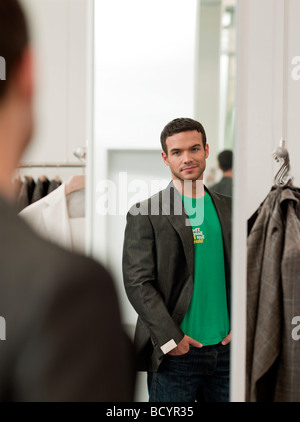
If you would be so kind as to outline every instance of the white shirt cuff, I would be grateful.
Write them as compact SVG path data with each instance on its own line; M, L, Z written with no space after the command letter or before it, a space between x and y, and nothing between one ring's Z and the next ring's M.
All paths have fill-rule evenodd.
M176 347L177 347L177 345L173 339L169 341L162 346L161 347L162 352L165 354L169 353L170 351Z

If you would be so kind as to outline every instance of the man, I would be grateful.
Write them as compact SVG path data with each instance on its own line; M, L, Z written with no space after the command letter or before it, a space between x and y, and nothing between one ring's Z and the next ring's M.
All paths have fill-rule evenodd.
M224 150L218 154L218 165L222 172L222 178L219 182L214 185L210 187L210 190L224 195L232 197L232 188L233 166L233 155L232 151L228 150Z
M25 17L17 0L0 0L0 53L6 60L6 80L0 81L0 231L1 235L0 252L0 313L1 317L0 368L0 401L128 401L133 399L134 378L132 348L122 330L116 293L110 276L99 264L85 257L74 255L38 237L14 212L13 173L33 133L33 117L32 108L34 89L32 57Z
M148 370L149 401L229 401L229 345L231 337L229 324L230 306L231 205L230 198L209 192L203 185L203 176L209 151L203 126L197 121L186 118L172 120L161 133L162 158L171 171L172 181L166 189L131 208L127 216L123 256L123 268L124 282L128 297L138 314L135 338L139 359L138 370Z

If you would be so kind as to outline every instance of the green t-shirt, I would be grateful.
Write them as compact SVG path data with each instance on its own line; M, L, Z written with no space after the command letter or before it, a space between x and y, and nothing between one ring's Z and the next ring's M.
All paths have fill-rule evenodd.
M195 255L195 270L193 295L187 312L181 324L182 331L187 335L198 341L204 345L213 345L222 341L229 334L230 326L227 305L224 260L224 253L221 226L217 213L210 195L206 192L203 198L192 198L184 196L182 197L185 209L190 219L193 231Z

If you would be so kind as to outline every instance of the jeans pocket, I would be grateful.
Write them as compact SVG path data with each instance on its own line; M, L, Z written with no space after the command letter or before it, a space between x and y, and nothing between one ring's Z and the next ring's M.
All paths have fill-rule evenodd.
M188 356L188 355L190 352L190 347L189 349L186 353L179 355L174 355L166 354L165 356L171 359L175 359L175 360L179 359L183 359Z

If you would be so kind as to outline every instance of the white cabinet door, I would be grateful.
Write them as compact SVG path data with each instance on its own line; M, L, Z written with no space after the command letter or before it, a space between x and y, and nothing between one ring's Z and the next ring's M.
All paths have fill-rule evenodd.
M26 12L30 23L32 43L35 55L36 90L35 109L35 135L31 146L24 157L24 162L32 163L55 162L59 163L76 161L73 154L74 148L87 144L89 117L87 113L91 80L89 76L88 62L90 58L88 41L93 38L89 35L93 28L91 24L92 20L90 1L82 0L21 0Z

